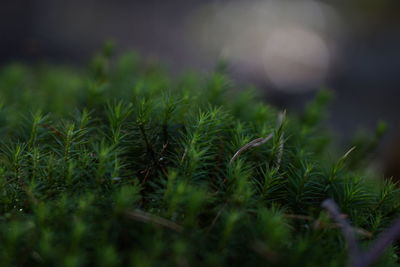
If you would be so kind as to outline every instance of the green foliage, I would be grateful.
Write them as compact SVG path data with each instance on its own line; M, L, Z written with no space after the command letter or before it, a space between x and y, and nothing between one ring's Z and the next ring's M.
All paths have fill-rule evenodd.
M357 143L363 150L329 158L329 139L321 122L329 94L324 90L303 114L286 116L257 100L250 90L234 93L234 84L223 74L223 67L208 77L190 74L177 81L170 78L163 68L155 64L142 64L133 53L112 61L112 45L108 44L102 54L97 55L86 72L51 66L32 67L16 64L6 66L0 70L0 259L1 266L116 266L121 265L160 266L229 265L314 266L343 266L348 261L346 244L337 226L319 206L324 199L333 198L348 216L354 226L364 230L359 238L366 244L387 226L400 212L400 192L393 182L373 179L363 170L365 155L375 143L375 139L365 145ZM397 261L393 246L381 260L381 266L391 266ZM236 152L257 138L235 158ZM377 137L381 134L383 126L379 126Z

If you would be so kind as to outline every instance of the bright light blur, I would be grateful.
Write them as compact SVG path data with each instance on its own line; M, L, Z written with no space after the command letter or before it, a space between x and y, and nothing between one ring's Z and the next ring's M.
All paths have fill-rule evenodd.
M262 51L266 74L273 83L280 88L293 88L297 86L300 88L304 85L313 86L318 86L326 76L330 59L330 53L326 44L321 37L310 31L305 30L302 28L282 28L270 33L265 43L264 50Z
M255 1L247 0L245 1L236 1L226 4L207 6L196 14L195 23L191 24L190 30L197 33L202 33L199 42L206 51L217 52L230 63L243 69L249 69L261 74L278 89L288 91L294 91L311 89L319 87L326 77L332 62L333 54L337 47L339 20L331 6L310 0L296 1Z

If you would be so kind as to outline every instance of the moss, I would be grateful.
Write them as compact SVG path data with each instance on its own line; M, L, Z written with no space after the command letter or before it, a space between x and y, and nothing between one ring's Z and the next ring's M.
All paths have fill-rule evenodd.
M281 112L257 100L249 90L234 94L234 84L220 69L208 77L192 74L179 80L171 79L161 66L144 64L132 54L111 61L109 48L97 56L87 71L50 66L32 67L15 64L3 67L0 73L0 133L1 137L0 170L0 261L3 266L27 265L61 266L174 265L187 266L204 265L342 266L348 261L347 246L338 228L321 207L322 200L333 198L348 216L354 226L364 230L359 238L366 245L399 214L399 190L392 182L374 179L363 170L364 154L344 152L335 159L329 156L329 136L322 122L329 93L324 90L302 114L283 116ZM396 261L395 249L391 248L380 264L388 267ZM242 148L238 156L232 157Z

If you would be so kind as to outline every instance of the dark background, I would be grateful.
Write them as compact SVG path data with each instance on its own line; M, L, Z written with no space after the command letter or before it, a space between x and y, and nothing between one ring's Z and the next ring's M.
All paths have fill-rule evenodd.
M74 65L84 65L106 40L115 40L118 54L130 50L136 50L146 58L163 62L170 66L172 72L177 74L187 70L212 71L219 57L224 57L230 63L229 70L238 83L253 84L259 88L267 101L281 108L285 108L295 112L301 109L320 87L328 87L336 92L331 111L330 122L339 142L345 144L359 129L372 130L380 118L388 122L389 130L376 156L378 163L386 169L387 175L399 175L400 156L396 156L400 148L400 51L400 1L381 0L313 1L289 1L190 0L174 1L151 0L135 1L121 0L117 1L95 0L82 1L26 0L4 1L0 2L0 65L15 61L34 63L46 61ZM297 13L300 18L296 27L310 27L317 40L324 40L327 49L331 49L328 68L322 78L313 82L306 81L278 84L264 72L262 59L263 32L273 24L276 30L285 25L287 19L292 22ZM303 51L300 40L298 44L289 44L289 48L312 58L314 49ZM305 67L306 75L320 72L319 66L312 65L309 70ZM335 19L326 25L320 22L333 14ZM327 13L317 13L319 5L329 9ZM295 71L302 71L301 62L293 67ZM225 53L228 46L235 56Z

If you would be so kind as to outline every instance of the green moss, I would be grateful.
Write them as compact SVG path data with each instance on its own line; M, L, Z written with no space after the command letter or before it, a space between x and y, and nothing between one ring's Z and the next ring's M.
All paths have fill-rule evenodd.
M1 266L94 266L138 265L142 266L247 265L296 266L343 266L348 261L346 244L340 232L320 205L327 198L333 198L355 226L372 233L372 237L360 234L361 241L367 244L399 214L400 196L398 188L391 182L374 179L363 170L365 153L353 153L331 159L327 131L321 123L329 94L324 90L301 115L290 114L284 118L277 110L258 101L251 91L234 92L234 83L220 70L208 77L191 74L177 81L173 79L159 66L140 63L137 56L130 54L114 61L110 60L110 49L105 49L104 53L97 56L88 71L49 66L32 67L15 64L3 67L0 72L0 248ZM381 261L381 266L389 266L398 260L392 247ZM251 141L258 138L254 143L232 160L233 155ZM367 152L372 144L365 144Z

